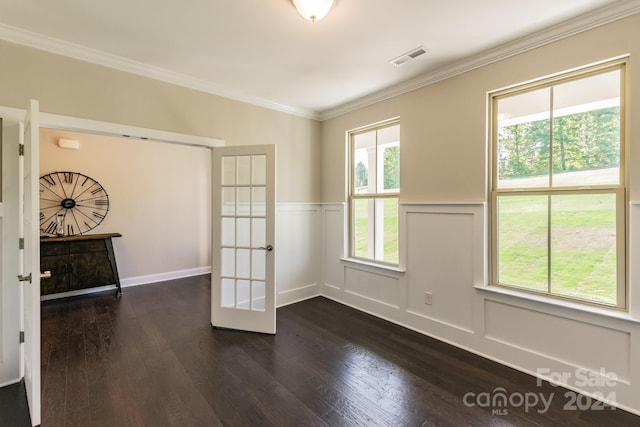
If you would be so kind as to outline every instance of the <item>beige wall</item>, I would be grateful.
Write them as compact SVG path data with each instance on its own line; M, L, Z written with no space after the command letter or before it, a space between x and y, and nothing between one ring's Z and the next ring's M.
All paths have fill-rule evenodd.
M126 280L163 273L206 268L210 266L211 204L211 151L207 148L77 133L50 129L40 129L40 174L62 171L80 172L95 179L102 184L109 195L110 209L105 219L92 233L120 232L123 236L114 240L120 277ZM57 142L60 137L80 140L80 150L71 150L58 147Z
M278 158L278 202L317 202L320 198L320 123L315 121L220 97L88 63L5 42L0 43L0 105L26 109L30 98L39 99L42 112L194 135L224 139L228 145L277 144Z
M630 75L629 130L630 165L640 164L640 150L634 148L640 144L640 110L634 108L640 101L640 14L554 43L513 57L341 116L323 123L323 172L323 202L343 202L345 198L345 174L335 173L335 165L345 166L345 131L399 115L401 122L401 202L481 202L486 200L486 176L487 92L544 76L625 54L631 54L628 70ZM630 198L637 201L640 197L640 175L638 170L631 168Z
M640 252L640 236L637 231L640 220L640 45L640 18L638 14L460 75L324 122L322 128L323 182L324 270L321 294L534 375L540 370L567 375L566 386L596 396L609 396L617 404L640 415L640 304L638 256ZM487 216L487 93L516 84L629 53L627 84L627 170L629 175L628 198L632 203L628 210L628 263L629 313L620 313L529 297L484 286L488 278ZM401 247L405 272L396 272L343 260L347 222L345 172L346 150L345 131L399 115L401 124L401 205L399 215ZM579 370L599 379L598 385L585 385L576 381ZM603 373L616 375L620 380L611 386ZM425 293L430 293L432 304L424 304Z

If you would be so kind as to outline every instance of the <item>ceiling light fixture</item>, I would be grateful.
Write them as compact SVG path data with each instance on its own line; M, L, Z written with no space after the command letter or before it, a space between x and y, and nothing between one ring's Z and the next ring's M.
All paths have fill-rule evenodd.
M321 19L326 16L333 6L336 0L292 0L292 2L298 11L304 18L313 22L319 21Z

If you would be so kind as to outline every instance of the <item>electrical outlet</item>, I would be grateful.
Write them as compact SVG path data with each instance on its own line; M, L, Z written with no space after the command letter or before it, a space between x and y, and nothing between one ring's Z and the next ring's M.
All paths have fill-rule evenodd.
M432 293L428 292L425 292L424 295L424 303L427 305L432 305L433 303L433 298Z

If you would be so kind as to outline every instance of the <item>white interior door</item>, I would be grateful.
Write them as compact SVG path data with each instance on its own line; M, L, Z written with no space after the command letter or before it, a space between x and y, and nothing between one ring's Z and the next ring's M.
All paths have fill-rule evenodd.
M19 335L21 328L22 313L21 308L21 288L17 279L19 262L18 257L18 166L17 162L20 126L17 120L0 119L2 123L2 132L0 136L0 156L1 162L0 166L2 187L0 191L0 233L1 237L0 254L0 387L14 383L20 380L23 375L21 367L22 356Z
M19 156L19 171L21 179L19 179L19 232L24 241L23 248L20 252L20 279L23 283L24 303L24 376L31 419L33 425L40 425L41 411L40 342L40 264L39 227L39 101L32 100L24 121L23 131L23 141L24 145Z
M216 327L275 334L276 330L275 289L275 145L213 148L212 187L212 300L211 323Z

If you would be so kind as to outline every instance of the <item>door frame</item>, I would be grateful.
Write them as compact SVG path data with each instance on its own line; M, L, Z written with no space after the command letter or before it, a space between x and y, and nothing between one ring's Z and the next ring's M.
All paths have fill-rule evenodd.
M109 136L153 141L173 144L177 144L213 148L226 146L225 141L222 139L170 132L135 126L106 122L48 113L40 111L40 127L54 129ZM27 110L12 107L0 106L0 117L17 121L23 120Z
M210 148L212 153L214 148L225 146L225 141L221 139L170 132L134 126L92 120L41 112L39 112L39 128L46 128L117 137L184 145ZM0 106L0 117L14 121L22 122L28 110L11 107ZM21 345L21 369L20 376L24 377L24 353ZM37 318L37 329L40 330L40 318Z
M16 277L19 273L18 265L20 260L17 245L19 232L18 227L12 227L4 226L0 239L6 238L6 242L0 242L3 246L0 250L2 257L0 265L8 268L2 268L0 283L7 281L7 285L1 298L10 297L9 301L12 306L7 308L7 301L1 301L7 311L0 314L0 320L9 319L15 323L9 327L3 326L5 336L0 336L5 342L0 344L5 357L2 362L8 370L7 375L0 380L0 387L8 386L20 382L24 374L24 344L18 342L19 331L24 331L22 307L23 284L18 283ZM20 121L24 120L24 115L20 118L17 111L15 115L7 114L0 115L2 119L2 132L8 131L7 138L0 139L3 145L2 150L5 154L0 154L0 160L4 163L0 168L0 173L8 179L2 183L3 186L12 181L17 185L20 180L18 162L18 141L21 130ZM17 223L19 214L18 188L14 188L9 191L4 191L0 206L0 218L5 225Z

